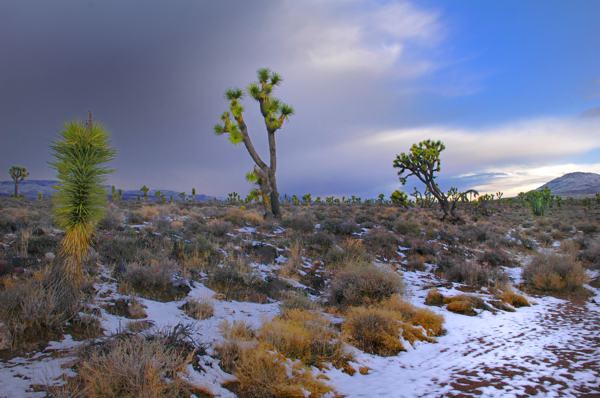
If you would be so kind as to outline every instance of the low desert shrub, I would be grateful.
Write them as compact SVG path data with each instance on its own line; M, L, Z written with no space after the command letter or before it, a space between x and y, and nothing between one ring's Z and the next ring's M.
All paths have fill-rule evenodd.
M506 275L502 269L492 267L478 263L472 262L459 261L452 264L451 267L443 271L443 276L449 281L463 283L473 286L483 286L496 285L505 283L508 279Z
M125 282L130 287L139 295L152 299L162 301L171 301L183 298L189 293L190 289L186 284L175 284L174 277L178 270L177 264L171 261L166 261L147 265L142 265L135 263L128 264L120 279L121 283Z
M592 268L600 269L600 239L596 239L591 241L585 241L586 248L582 251L581 256L582 260L588 262Z
M400 325L396 314L392 311L379 308L375 308L355 307L350 310L342 327L342 332L344 337L347 342L368 353L384 356L393 356L404 350L404 346L400 340Z
M360 262L372 262L372 256L369 254L362 241L358 239L346 238L339 245L333 246L328 250L324 259L329 269L339 269L351 263Z
M425 302L426 305L439 306L443 305L444 303L444 296L436 289L434 288L429 290L426 297Z
M290 228L296 231L304 233L309 233L313 231L315 223L313 217L308 214L304 213L296 213L284 217L282 221L282 225L287 228Z
M489 266L493 268L504 266L511 266L512 262L509 256L505 252L500 249L494 250L488 250L483 253L480 257L480 262Z
M243 321L237 320L231 323L226 320L219 325L220 331L226 339L233 340L237 340L248 341L254 339L256 336L256 332L250 325Z
M331 233L335 235L351 235L360 231L360 226L353 221L335 218L328 218L323 221L321 225L324 230Z
M297 309L286 310L282 315L268 322L263 324L258 333L259 340L289 358L296 359L309 366L321 366L325 363L331 363L341 366L348 358L338 337L338 333L333 328L329 321L315 312Z
M99 345L93 345L84 349L76 366L77 376L68 385L69 396L84 396L92 398L109 397L146 397L151 398L188 396L194 393L193 388L183 379L187 366L191 363L196 350L194 344L186 338L169 333L146 336L136 334L118 335Z
M588 280L584 268L572 257L563 255L551 254L539 254L523 269L523 279L528 286L541 291L558 292L570 292L582 287L583 284Z
M391 259L397 256L398 246L399 242L396 236L392 233L382 228L377 228L369 231L364 240L365 244L370 251L387 259Z
M402 299L397 295L395 295L386 300L381 304L383 308L395 312L402 322L422 327L426 331L428 336L438 336L442 335L444 331L443 327L444 317L426 308L420 308L413 305Z
M9 332L13 349L44 341L53 338L59 337L66 325L67 321L74 318L80 310L82 296L79 289L70 282L51 270L45 269L36 273L32 278L14 283L0 292L0 323L4 323Z
M242 258L230 259L227 263L215 268L209 275L208 286L212 289L224 295L225 299L229 300L248 301L262 303L268 302L269 297L278 298L282 290L287 289L287 284L280 279L268 277L264 279L254 270L247 265Z
M388 269L378 267L371 264L359 263L357 264L351 264L335 274L331 282L329 294L329 300L330 304L340 307L361 305L375 303L385 299L396 293L401 293L404 288L403 282L400 275Z
M210 220L206 225L206 231L216 237L223 237L227 233L233 229L233 225L230 222L221 220Z
M282 356L260 346L254 348L242 350L233 367L233 373L238 380L229 387L241 398L303 397L308 396L318 398L331 394L333 390L328 386L314 377L312 373L299 363L292 364Z
M319 308L319 305L314 301L309 298L305 293L294 291L291 291L283 293L281 302L280 307L282 311L293 310L291 309L310 310L314 310Z
M212 302L208 299L202 299L198 300L194 299L188 299L184 305L181 308L187 315L195 319L200 320L208 319L214 315L214 306Z

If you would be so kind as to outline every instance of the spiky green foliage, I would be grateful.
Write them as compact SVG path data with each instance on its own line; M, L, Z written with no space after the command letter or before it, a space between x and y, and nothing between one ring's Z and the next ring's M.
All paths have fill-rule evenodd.
M390 201L395 205L404 207L408 207L410 203L408 197L406 193L399 190L395 190L390 196Z
M147 185L143 185L140 189L140 190L143 194L143 197L145 201L148 197L148 193L150 190L151 189L146 186Z
M51 165L56 171L59 182L56 188L57 192L54 196L54 212L58 226L65 230L65 235L61 243L61 253L65 258L68 272L77 277L81 277L81 264L88 252L95 227L104 215L107 197L103 185L106 175L113 171L103 165L115 158L116 152L109 146L109 135L101 125L90 122L85 123L81 122L72 122L67 124L61 134L61 138L51 146L55 160Z
M548 208L550 207L553 201L553 196L549 188L545 188L542 190L536 190L525 193L525 200L529 205L534 215L539 216L543 216Z
M19 196L19 183L29 176L29 172L28 171L25 167L21 166L13 166L9 168L9 174L11 178L14 182L14 196L17 197Z
M413 176L420 180L426 187L426 193L430 193L437 201L443 213L443 220L448 219L452 221L456 221L460 219L455 212L456 206L461 197L465 197L466 193L461 193L457 190L452 188L448 194L442 191L436 182L437 175L441 170L441 152L445 149L445 145L441 141L425 140L411 146L409 152L397 155L393 163L393 167L398 169L398 176L402 185L405 185L409 177Z

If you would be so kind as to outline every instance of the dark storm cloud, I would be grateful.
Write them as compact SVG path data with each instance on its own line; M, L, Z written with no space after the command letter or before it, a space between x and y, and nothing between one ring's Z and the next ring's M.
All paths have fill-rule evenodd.
M212 135L212 127L225 107L222 91L231 85L244 86L253 79L257 67L269 66L282 73L286 81L277 94L295 106L297 114L280 134L282 190L292 192L314 191L333 193L367 186L368 180L357 183L354 178L338 178L336 170L328 174L329 164L309 165L305 162L313 148L326 148L361 133L366 125L384 124L393 119L387 112L402 101L401 96L392 94L381 75L394 63L397 74L419 75L422 63L412 61L399 64L398 59L408 53L404 45L408 40L428 41L427 32L422 28L423 37L414 37L415 33L387 29L380 9L361 11L359 2L336 8L319 2L295 2L173 1L14 1L0 2L0 136L2 140L0 170L16 163L30 167L32 179L52 177L48 147L65 121L84 118L88 109L111 131L113 143L119 152L111 182L128 188L143 185L189 190L194 185L201 193L221 194L232 190L245 191L244 172L252 167L244 148L232 148L226 139ZM408 6L389 11L410 17L426 29L435 24L430 15ZM263 146L265 142L254 104L247 102L248 117L257 146ZM382 47L378 40L396 39L394 46Z

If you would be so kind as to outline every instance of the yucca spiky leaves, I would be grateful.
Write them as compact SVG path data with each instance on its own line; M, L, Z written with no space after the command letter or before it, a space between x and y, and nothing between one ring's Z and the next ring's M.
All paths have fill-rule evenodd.
M81 277L81 265L87 254L91 243L92 235L98 222L103 216L106 203L106 193L103 186L105 176L113 171L103 165L115 157L115 151L110 147L108 134L101 125L94 123L90 120L87 124L80 122L73 122L66 124L65 128L61 133L61 139L51 146L55 160L51 165L56 170L59 183L57 187L57 193L54 197L54 211L57 223L65 231L60 250L66 261L66 270L76 277Z

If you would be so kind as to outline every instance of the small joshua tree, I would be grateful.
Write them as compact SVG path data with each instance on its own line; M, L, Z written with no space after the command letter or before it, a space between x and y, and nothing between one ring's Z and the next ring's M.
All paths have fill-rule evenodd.
M272 96L272 90L282 82L281 75L264 68L258 70L258 81L249 85L247 91L252 98L259 103L260 111L266 126L269 150L269 165L264 161L256 150L251 140L243 114L244 110L240 102L244 92L240 89L228 89L225 96L229 103L229 111L224 112L221 116L221 123L216 125L214 130L217 135L228 134L230 141L234 144L243 143L255 164L260 171L265 185L268 189L263 192L270 196L271 214L278 219L281 215L278 190L276 180L277 159L276 152L276 142L275 133L282 128L284 124L293 113L293 108Z
M408 196L406 193L399 190L395 190L390 196L390 200L394 205L404 207L409 207L410 202L409 201Z
M61 139L51 146L55 160L51 165L57 171L59 183L55 197L54 213L59 227L66 231L61 243L60 252L65 260L65 273L75 281L80 281L82 276L81 265L88 253L96 224L102 219L105 211L107 195L103 186L105 176L113 171L103 165L115 157L115 151L110 147L108 134L101 125L92 122L91 113L87 123L79 122L68 123L61 134Z
M302 199L303 203L307 206L310 206L312 202L312 195L309 193L308 193L304 195L303 194Z
M14 196L17 197L19 196L19 183L29 176L29 172L28 171L25 167L21 166L13 166L9 168L9 174L11 178L14 182Z
M142 192L144 201L146 201L148 197L148 194L150 190L146 185L143 185L141 189L140 187L140 191Z
M441 163L440 154L445 148L444 144L440 141L425 140L412 145L409 152L397 155L393 163L393 167L399 169L398 174L400 182L405 185L408 177L413 176L417 177L426 187L426 192L430 193L438 203L443 213L442 220L458 221L461 218L455 212L457 202L474 190L459 192L453 187L447 194L442 191L436 182L437 175L441 170Z
M195 201L196 197L196 188L192 188L191 192L192 200L193 201Z

